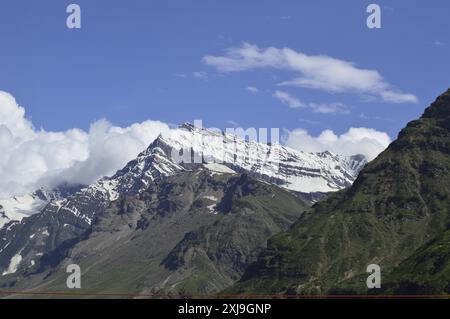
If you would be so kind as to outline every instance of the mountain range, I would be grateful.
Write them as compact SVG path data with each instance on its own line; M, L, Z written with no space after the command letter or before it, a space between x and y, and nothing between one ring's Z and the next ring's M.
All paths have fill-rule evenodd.
M85 274L85 289L124 289L132 291L177 291L218 292L236 281L265 245L268 238L291 225L310 204L326 194L349 186L367 161L360 155L348 157L336 155L329 152L317 153L299 152L277 144L265 144L243 139L233 135L200 128L187 123L165 136L161 135L133 160L111 177L105 177L89 186L59 186L51 190L39 190L33 194L0 201L1 222L0 239L0 286L27 289L53 289L65 287L65 263L77 263L90 271ZM115 285L112 280L126 276ZM182 154L185 161L174 160Z
M11 221L17 221L46 209L69 208L70 195L93 197L108 201L115 200L119 194L137 193L153 181L189 168L191 163L176 163L173 158L172 149L178 155L189 149L193 158L200 156L200 162L222 163L235 171L249 174L257 178L283 187L296 193L305 200L312 202L331 192L350 186L360 170L367 162L363 155L341 156L329 152L311 153L298 151L276 144L272 145L246 140L237 136L197 127L188 122L164 136L160 135L151 145L112 177L106 177L89 186L71 185L59 185L53 189L42 188L33 193L0 200L0 228Z
M229 293L242 295L251 294L448 294L450 278L450 89L430 104L419 119L410 122L384 152L369 163L360 155L345 157L326 152L310 153L295 151L276 143L266 144L186 124L166 135L161 135L133 160L111 177L105 177L89 186L65 186L3 201L1 211L4 225L0 230L0 290L5 291L66 292L66 265L79 264L82 272L82 293L119 292L176 295ZM377 264L381 271L381 288L367 288L367 266Z

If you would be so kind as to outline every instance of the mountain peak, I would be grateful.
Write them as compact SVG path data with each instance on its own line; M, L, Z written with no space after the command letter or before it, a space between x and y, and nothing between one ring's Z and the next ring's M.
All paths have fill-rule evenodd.
M441 95L427 108L426 108L424 113L422 117L425 118L433 118L440 119L450 117L450 87L448 90Z

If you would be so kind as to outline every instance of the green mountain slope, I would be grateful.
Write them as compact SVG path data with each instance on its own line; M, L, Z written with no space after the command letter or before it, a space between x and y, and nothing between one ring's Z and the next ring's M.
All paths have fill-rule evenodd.
M380 265L383 276L388 274L403 261L429 242L440 236L447 230L450 222L450 89L427 108L420 119L410 122L399 134L398 138L381 154L364 168L351 188L332 195L317 204L297 221L289 231L278 234L269 240L267 249L263 251L256 262L249 267L240 281L229 291L245 293L362 293L366 292L367 265L374 263ZM441 291L440 287L429 286L427 292ZM410 269L413 273L420 274L421 269Z
M383 289L385 293L407 294L413 292L419 294L427 293L431 292L439 294L450 294L450 229L436 239L425 245L404 261L390 273L384 281Z

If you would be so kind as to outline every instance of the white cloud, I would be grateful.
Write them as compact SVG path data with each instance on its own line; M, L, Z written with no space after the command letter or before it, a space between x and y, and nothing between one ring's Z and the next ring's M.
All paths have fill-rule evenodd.
M342 103L338 102L333 102L335 103L309 103L308 105L315 113L330 114L340 113L342 114L346 114L350 113L346 105Z
M255 94L259 92L259 89L253 86L247 86L246 89L248 91Z
M201 79L205 79L209 76L208 75L206 72L200 71L195 71L197 72L193 72L193 76L196 78Z
M134 124L126 128L114 126L105 120L101 120L92 124L89 133L79 129L73 129L63 132L49 132L35 129L32 124L25 116L25 109L17 105L13 96L0 90L0 197L4 197L31 192L42 186L53 186L62 182L89 184L106 175L110 175L123 166L145 148L161 133L169 130L168 125L162 122L150 121Z
M370 160L372 160L390 144L391 140L388 134L369 128L350 128L347 132L339 136L330 130L325 130L317 137L313 137L306 131L302 129L297 129L290 132L289 133L286 140L286 146L299 150L310 152L320 152L328 150L337 154L348 155L363 154Z
M400 94L397 92L395 92L387 90L387 91L380 92L380 94L383 100L387 102L396 103L417 103L418 101L417 97L415 95L411 94Z
M281 86L292 86L318 89L330 92L352 92L371 95L391 103L418 103L418 98L412 94L401 92L385 81L378 71L359 68L353 63L324 55L307 55L301 52L297 52L289 48L280 49L275 47L261 48L255 45L244 43L241 47L229 48L224 56L205 56L203 60L205 64L216 67L219 72L233 72L244 71L259 68L272 68L291 71L296 75L291 79L277 84Z
M302 103L299 99L284 91L277 90L272 96L280 100L283 104L287 105L291 108L307 108L311 109L314 113L331 114L338 113L345 114L349 113L347 106L342 103L337 102L331 103L325 104L327 103Z
M289 93L282 91L277 90L273 95L273 97L277 98L279 100L284 104L290 107L291 108L298 108L306 106L298 99L290 95Z

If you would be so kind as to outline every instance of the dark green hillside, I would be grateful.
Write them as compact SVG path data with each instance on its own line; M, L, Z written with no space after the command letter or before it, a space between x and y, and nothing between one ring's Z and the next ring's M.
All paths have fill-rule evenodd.
M296 222L290 230L279 234L269 240L268 248L263 251L256 262L249 267L240 281L231 291L246 293L254 292L259 293L333 293L348 292L361 293L366 292L367 264L379 263L383 275L388 275L394 268L393 278L402 278L398 273L406 268L411 275L403 279L411 281L409 294L417 291L440 292L446 289L444 282L450 280L447 268L437 270L435 277L422 286L425 281L424 272L430 267L426 258L435 258L440 266L448 264L448 237L444 234L450 223L450 89L427 108L420 119L411 122L399 134L398 138L381 154L364 168L351 188L332 195L316 205ZM435 244L427 244L438 238Z
M404 294L413 292L419 294L427 293L431 292L439 294L450 294L450 231L446 231L443 235L434 240L422 247L415 253L404 261L389 274L385 280L384 291L390 293Z

